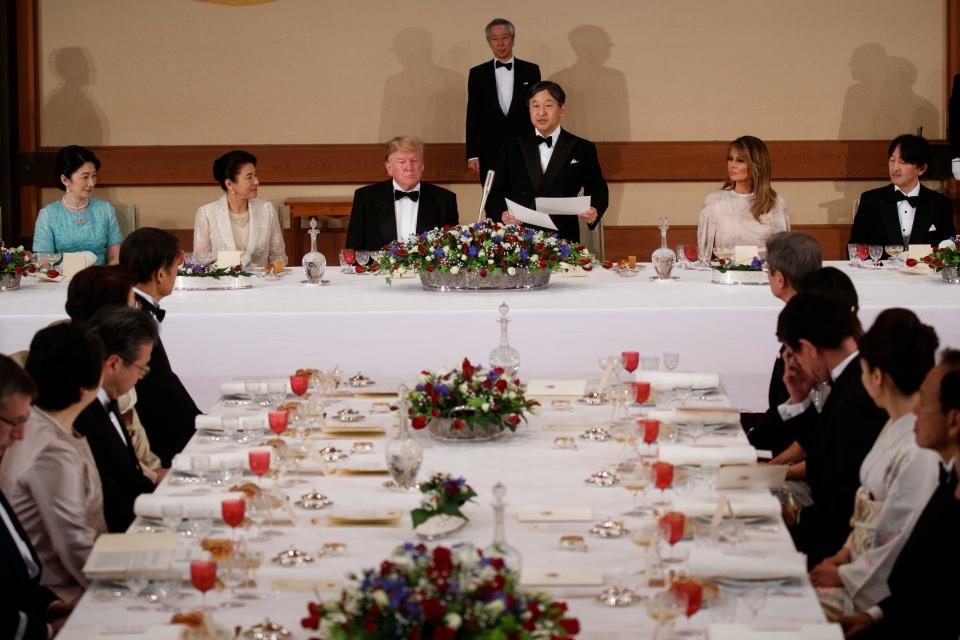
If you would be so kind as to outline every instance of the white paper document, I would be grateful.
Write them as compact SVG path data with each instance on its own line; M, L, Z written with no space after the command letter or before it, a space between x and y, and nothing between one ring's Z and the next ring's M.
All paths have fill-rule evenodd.
M578 196L576 197L541 197L535 198L535 204L537 211L553 215L578 215L583 213L591 207L591 196Z
M525 207L514 202L509 199L505 199L509 212L515 217L524 223L533 225L553 230L557 230L557 228L548 215Z

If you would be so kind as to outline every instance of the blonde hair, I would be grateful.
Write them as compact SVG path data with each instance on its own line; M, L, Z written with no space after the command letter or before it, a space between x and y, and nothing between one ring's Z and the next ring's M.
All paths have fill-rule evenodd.
M770 185L771 165L768 149L763 141L753 136L741 136L731 142L728 147L728 155L732 150L745 158L748 165L748 170L753 192L753 197L750 207L752 216L759 222L762 215L769 212L777 205L777 194ZM722 187L725 191L735 189L735 183L728 178Z
M386 143L386 147L385 162L389 161L390 156L394 153L401 150L412 151L416 152L422 160L424 155L424 144L422 140L413 136L398 136L393 138Z

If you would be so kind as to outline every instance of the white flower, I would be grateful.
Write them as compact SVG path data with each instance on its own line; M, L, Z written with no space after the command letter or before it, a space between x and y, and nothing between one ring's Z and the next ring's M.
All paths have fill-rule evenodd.
M488 403L484 403L481 405L481 409L484 413L485 412L489 411L490 407L490 404Z
M469 388L468 384L465 382L459 385L459 390L462 394L466 394L469 392Z
M459 267L455 265L450 268L450 274L454 274L458 273L459 269Z
M466 261L467 259L467 255L465 254L461 254L461 260Z
M458 630L462 623L462 619L460 615L454 612L450 612L445 616L444 621L445 626L453 630Z
M484 605L484 610L489 613L493 616L497 616L505 610L505 605L501 599L495 599Z
M389 596L382 590L378 589L373 592L372 596L374 600L379 606L383 608L389 606Z
M428 254L426 258L427 261L433 261L434 258L432 254Z
M516 269L512 266L507 269L508 276L509 275L515 275L516 271Z
M957 248L956 244L949 238L942 241L937 247L941 249L947 248L956 250Z
M482 258L486 257L486 252L482 250L478 252L478 258Z
M448 246L445 246L441 248L445 254L448 254L450 250Z
M492 265L494 264L494 260L492 259L488 259L488 265Z

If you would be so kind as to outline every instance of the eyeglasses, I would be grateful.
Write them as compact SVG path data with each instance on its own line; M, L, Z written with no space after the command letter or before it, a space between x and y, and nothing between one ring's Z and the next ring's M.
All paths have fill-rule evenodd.
M151 369L149 365L141 365L137 363L132 361L124 360L128 367L129 366L137 368L142 374L144 377L150 373Z
M0 416L0 422L6 423L8 425L12 428L15 429L23 428L30 416L25 416L21 418L15 419L12 420L1 415Z

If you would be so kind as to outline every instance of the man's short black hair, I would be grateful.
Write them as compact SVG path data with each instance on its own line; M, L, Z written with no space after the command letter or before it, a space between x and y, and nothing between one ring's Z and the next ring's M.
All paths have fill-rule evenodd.
M25 367L27 372L36 383L37 393L34 404L44 411L57 411L62 410L80 401L83 391L99 388L103 363L103 347L99 338L82 325L63 321L40 330L33 337Z
M899 145L900 149L900 155L903 161L916 166L921 169L929 164L931 153L931 148L929 142L923 137L910 134L904 134L897 137L891 141L888 147L888 157L890 157Z
M168 268L179 260L180 254L179 242L176 237L167 231L155 228L145 227L136 230L127 236L120 248L119 262L132 271L137 283L145 283L152 280L157 270L163 268Z
M158 333L154 320L141 310L119 305L108 305L93 315L88 323L90 327L103 343L105 357L116 355L129 364L135 362L139 357L142 346L146 344L154 345L158 339Z
M18 363L8 356L0 354L0 407L4 406L9 398L15 395L23 395L33 399L36 394L36 386L31 378Z
M853 335L851 315L848 309L838 302L816 293L801 292L792 298L781 312L778 319L777 336L781 343L795 350L799 348L801 339L806 340L819 349L837 349L845 340Z
M552 81L540 81L533 85L529 90L527 99L528 103L535 95L542 91L547 91L554 100L561 106L565 104L566 94L560 85Z

